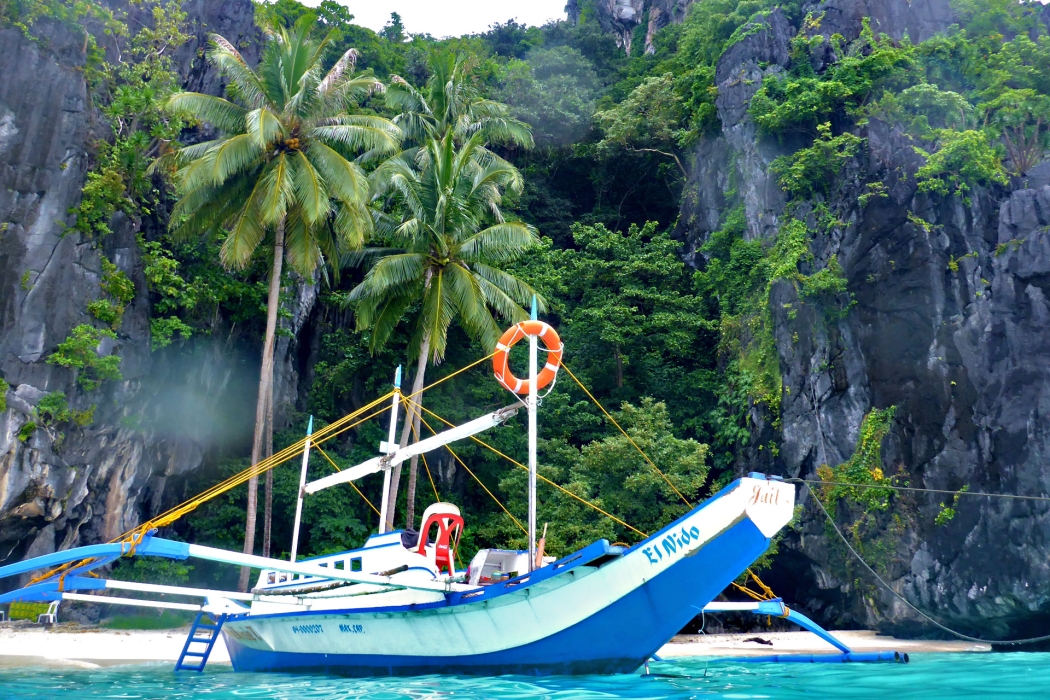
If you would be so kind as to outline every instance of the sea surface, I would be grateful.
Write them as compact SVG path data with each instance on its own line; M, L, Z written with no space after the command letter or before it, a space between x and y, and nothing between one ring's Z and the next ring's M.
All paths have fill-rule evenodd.
M202 675L172 672L170 664L125 666L93 670L41 668L0 669L0 698L101 698L128 699L185 698L227 699L264 698L295 700L373 698L377 700L459 698L590 698L723 698L742 699L847 698L855 700L903 700L909 698L1043 698L1050 687L1050 653L929 654L913 656L911 664L744 664L694 659L650 663L651 675L571 676L537 678L517 676L487 677L438 676L357 679L316 675L234 673L227 665L210 668Z

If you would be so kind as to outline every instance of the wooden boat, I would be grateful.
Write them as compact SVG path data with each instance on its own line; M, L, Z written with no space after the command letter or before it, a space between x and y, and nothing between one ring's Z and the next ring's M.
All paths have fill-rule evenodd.
M437 502L425 510L420 534L389 530L389 514L382 512L379 530L361 549L296 561L302 499L310 494L380 472L384 474L384 506L390 489L390 469L406 459L502 424L518 407L502 409L403 448L394 444L400 393L392 401L389 439L378 457L328 477L307 483L305 453L290 561L264 558L145 535L139 541L84 546L0 567L0 579L63 565L62 571L0 597L0 601L82 600L199 611L177 668L202 669L219 634L223 635L236 671L320 671L356 675L443 673L492 674L615 673L637 669L768 549L771 538L791 520L795 501L795 485L757 473L737 480L660 531L630 547L613 546L603 539L558 560L536 554L536 472L537 356L540 338L560 356L560 344L543 337L550 327L535 320L518 325L504 351L520 336L530 339L529 382L497 376L510 391L527 386L525 406L529 412L529 550L523 551L488 549L477 552L466 570L456 570L454 549L465 522L456 505ZM263 570L253 590L243 593L116 581L86 576L89 571L127 555L203 559ZM107 589L204 598L203 604L122 598L96 594ZM544 371L558 368L549 352Z

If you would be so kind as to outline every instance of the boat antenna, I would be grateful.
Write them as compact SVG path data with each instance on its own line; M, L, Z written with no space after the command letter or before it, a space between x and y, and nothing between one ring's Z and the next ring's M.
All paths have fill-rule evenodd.
M402 366L398 365L393 383L394 389L392 400L390 425L389 426L388 440L380 445L380 453L391 454L397 450L398 446L395 442L398 408L401 398L401 382ZM391 469L384 469L383 493L379 527L378 532L382 534L388 531L391 526L389 522L390 518L388 513L391 484Z
M527 400L528 422L528 549L529 572L536 569L537 502L536 498L537 488L537 377L538 335L529 335L529 391ZM537 297L533 294L531 308L531 320L538 320L538 310Z
M303 454L299 487L295 514L290 557L290 562L295 562L296 558L303 505L305 493L305 488L311 442L313 419L311 414L308 423L306 438Z

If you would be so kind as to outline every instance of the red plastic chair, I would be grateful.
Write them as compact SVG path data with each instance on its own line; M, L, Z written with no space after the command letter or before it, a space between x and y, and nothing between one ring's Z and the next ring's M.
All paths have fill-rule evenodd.
M425 519L419 533L419 540L417 553L426 556L427 541L432 527L436 526L438 530L434 543L434 561L439 573L443 570L447 570L450 575L455 575L453 542L457 541L464 526L464 519L458 512L458 508L449 504L434 504L424 513ZM437 509L433 506L449 505L449 509Z

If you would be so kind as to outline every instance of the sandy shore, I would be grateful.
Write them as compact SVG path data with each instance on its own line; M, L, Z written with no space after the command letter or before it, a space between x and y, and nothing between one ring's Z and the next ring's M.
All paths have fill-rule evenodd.
M50 629L24 624L0 623L0 667L24 666L77 667L85 668L154 662L175 662L181 652L188 629L156 631L128 631L106 630L62 623ZM788 653L834 653L833 647L808 632L773 632L751 634L685 635L676 637L658 652L662 658L729 656L755 656ZM901 640L866 631L844 631L833 633L856 651L899 651L911 654L927 652L983 652L991 650L988 645L959 642ZM208 664L230 664L228 653L220 639ZM769 646L752 640L756 638L771 642Z
M85 667L85 668L164 661L174 663L180 656L189 628L155 631L125 631L101 629L71 624L60 624L48 629L39 627L7 623L0 625L0 667L35 665ZM224 643L220 638L213 651L208 664L230 664L230 659Z
M660 657L763 656L778 654L821 654L838 652L834 647L810 632L787 632L702 635L679 635L659 651ZM909 654L935 652L987 652L991 650L990 645L958 641L905 640L879 635L873 631L835 631L831 633L856 652L895 651ZM772 644L752 641L758 638Z

